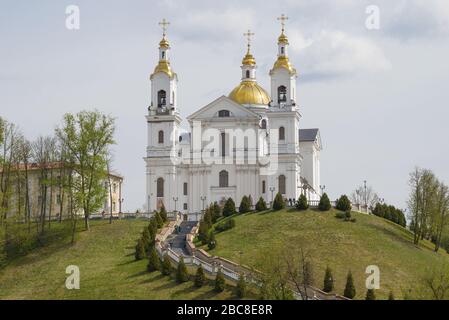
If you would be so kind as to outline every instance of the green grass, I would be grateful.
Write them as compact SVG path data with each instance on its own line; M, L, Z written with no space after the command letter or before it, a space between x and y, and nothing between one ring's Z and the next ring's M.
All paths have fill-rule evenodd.
M77 243L72 246L64 239L34 250L28 255L13 259L0 272L0 299L179 299L183 300L198 299L228 299L233 298L233 292L229 288L222 293L216 294L210 285L198 289L194 287L192 281L182 284L178 284L171 278L162 276L159 272L150 273L146 272L147 260L134 261L134 246L143 228L149 222L141 221L115 221L110 226L107 221L92 222L90 231L80 231L77 235ZM66 276L65 271L68 265L79 265L81 275L80 290L66 290L65 285Z
M347 271L351 270L354 276L357 292L357 298L363 299L366 293L365 282L365 270L368 265L378 265L381 273L381 289L375 294L380 298L386 299L391 289L397 298L402 298L405 291L416 288L422 281L422 277L433 268L449 262L449 255L442 250L438 253L433 252L433 244L424 240L419 247L413 245L412 234L404 228L378 217L352 213L357 220L356 224L335 218L335 210L325 213L314 211L298 212L290 209L277 212L253 213L235 216L236 228L216 235L218 245L211 253L253 267L262 271L266 270L267 259L275 253L280 252L288 245L303 244L311 253L316 287L322 288L324 273L327 264L331 267L336 283L336 292L342 294L344 289Z

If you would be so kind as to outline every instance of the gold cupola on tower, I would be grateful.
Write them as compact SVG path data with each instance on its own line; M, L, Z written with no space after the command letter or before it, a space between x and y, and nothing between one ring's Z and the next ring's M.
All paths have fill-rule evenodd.
M269 104L271 100L268 94L262 87L257 84L256 75L256 70L257 68L255 59L251 52L251 37L255 34L248 30L248 32L244 34L248 39L248 47L247 52L242 61L242 80L240 84L229 94L229 98L238 103L244 105L263 105L265 106Z
M296 75L297 73L296 69L292 66L289 60L288 53L288 49L289 43L288 38L285 33L285 22L289 19L283 14L277 20L281 21L282 29L281 34L278 39L278 57L270 73L271 74L278 69L284 69L288 71L292 75Z
M171 78L175 77L176 75L172 69L170 64L169 57L170 45L167 39L166 34L167 28L170 23L164 19L159 24L163 30L163 37L159 44L159 61L154 70L151 76L152 79L156 74L161 73L165 73Z

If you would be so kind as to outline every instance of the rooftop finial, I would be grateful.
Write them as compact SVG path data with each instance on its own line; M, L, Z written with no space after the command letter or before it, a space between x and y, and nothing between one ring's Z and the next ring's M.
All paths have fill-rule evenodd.
M279 21L281 21L282 31L283 34L285 30L285 23L289 18L283 14L281 16L276 19Z
M244 32L244 36L247 37L248 45L248 53L250 52L251 42L251 37L255 35L255 33L252 33L251 30L248 30L245 34Z
M163 36L165 39L167 29L170 24L164 17L163 19L159 24L162 28L163 32Z

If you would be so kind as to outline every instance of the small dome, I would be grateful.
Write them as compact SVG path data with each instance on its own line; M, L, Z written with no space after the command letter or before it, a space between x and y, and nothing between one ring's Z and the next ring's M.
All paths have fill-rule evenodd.
M287 36L286 36L283 31L282 34L279 36L278 41L279 44L287 44L287 45L289 44Z
M172 78L177 75L173 72L173 71L168 60L160 60L153 73L151 76L151 79L155 74L159 73L163 73L167 74L170 78Z
M240 104L245 105L268 105L271 101L270 97L266 91L254 81L242 81L240 85L239 85L229 94L229 98L234 101Z
M159 44L160 48L168 48L170 47L169 44L168 40L164 37L163 38L160 42Z
M297 73L296 69L292 67L288 57L284 56L279 56L273 67L273 68L270 72L271 75L274 71L274 70L281 69L281 68L285 69L292 75L296 75Z

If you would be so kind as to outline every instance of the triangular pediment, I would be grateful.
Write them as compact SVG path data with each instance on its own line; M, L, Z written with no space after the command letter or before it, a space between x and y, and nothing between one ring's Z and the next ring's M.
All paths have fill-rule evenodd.
M218 117L218 113L223 110L226 110L230 112L230 118L243 119L258 119L259 115L245 107L235 102L226 96L222 96L215 100L194 113L187 118L189 121L196 120L207 120L212 119Z

